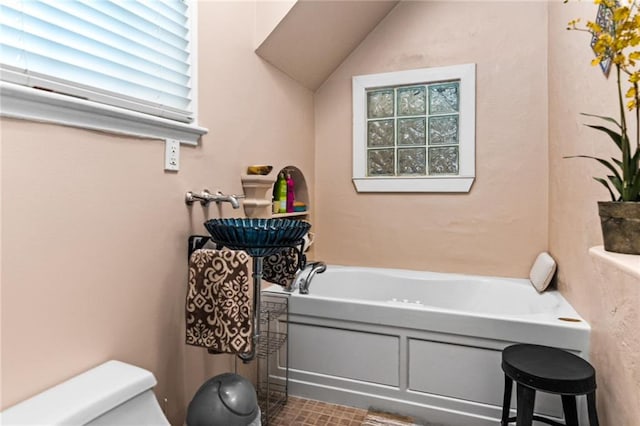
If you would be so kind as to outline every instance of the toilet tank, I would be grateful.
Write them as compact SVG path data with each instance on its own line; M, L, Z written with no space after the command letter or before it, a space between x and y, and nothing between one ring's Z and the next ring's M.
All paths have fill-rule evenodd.
M161 409L152 390L157 382L152 373L144 369L118 361L112 360L87 371L5 410L0 415L0 425L89 425L93 426L116 425L160 425L165 426L169 424Z

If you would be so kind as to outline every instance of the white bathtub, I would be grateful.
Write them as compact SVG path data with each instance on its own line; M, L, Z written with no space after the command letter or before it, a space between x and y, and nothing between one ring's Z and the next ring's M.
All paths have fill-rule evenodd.
M587 358L590 327L557 291L538 294L528 280L373 268L329 266L326 272L315 276L308 295L293 293L289 298L289 388L292 395L365 408L370 407L414 416L418 419L449 426L499 425L504 379L500 365L502 348L520 341L558 347ZM538 392L536 407L538 413L562 419L560 397ZM273 366L276 376L284 378L282 352L277 366ZM284 294L280 286L271 286L265 292Z

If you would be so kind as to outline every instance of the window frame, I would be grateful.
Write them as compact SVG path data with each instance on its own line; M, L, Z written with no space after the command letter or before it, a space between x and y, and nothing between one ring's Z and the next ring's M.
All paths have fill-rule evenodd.
M189 19L190 53L193 123L186 123L105 104L55 92L9 82L1 75L12 72L5 68L0 69L0 116L11 118L62 125L150 139L178 139L182 144L197 145L201 136L207 133L208 129L198 126L198 95L197 56L198 48L197 39L197 2L187 0L189 7Z
M427 68L385 73L354 76L352 80L353 112L353 182L357 192L469 192L475 178L475 64L463 64L452 66ZM444 83L449 81L459 81L459 173L455 175L397 176L367 176L367 90L425 84Z

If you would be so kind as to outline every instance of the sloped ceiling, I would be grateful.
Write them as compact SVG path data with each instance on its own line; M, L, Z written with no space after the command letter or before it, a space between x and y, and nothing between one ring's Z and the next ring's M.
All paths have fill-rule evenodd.
M391 10L397 4L398 0L357 1L299 0L290 9L258 45L255 53L314 92Z

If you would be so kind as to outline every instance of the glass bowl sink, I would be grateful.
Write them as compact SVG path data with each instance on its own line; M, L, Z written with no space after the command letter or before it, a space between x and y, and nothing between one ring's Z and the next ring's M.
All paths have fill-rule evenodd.
M282 248L300 245L304 237L311 227L310 223L304 221L288 219L269 219L234 218L230 219L211 219L204 223L214 242L233 250L245 250L250 255L255 257L268 256L279 252Z

